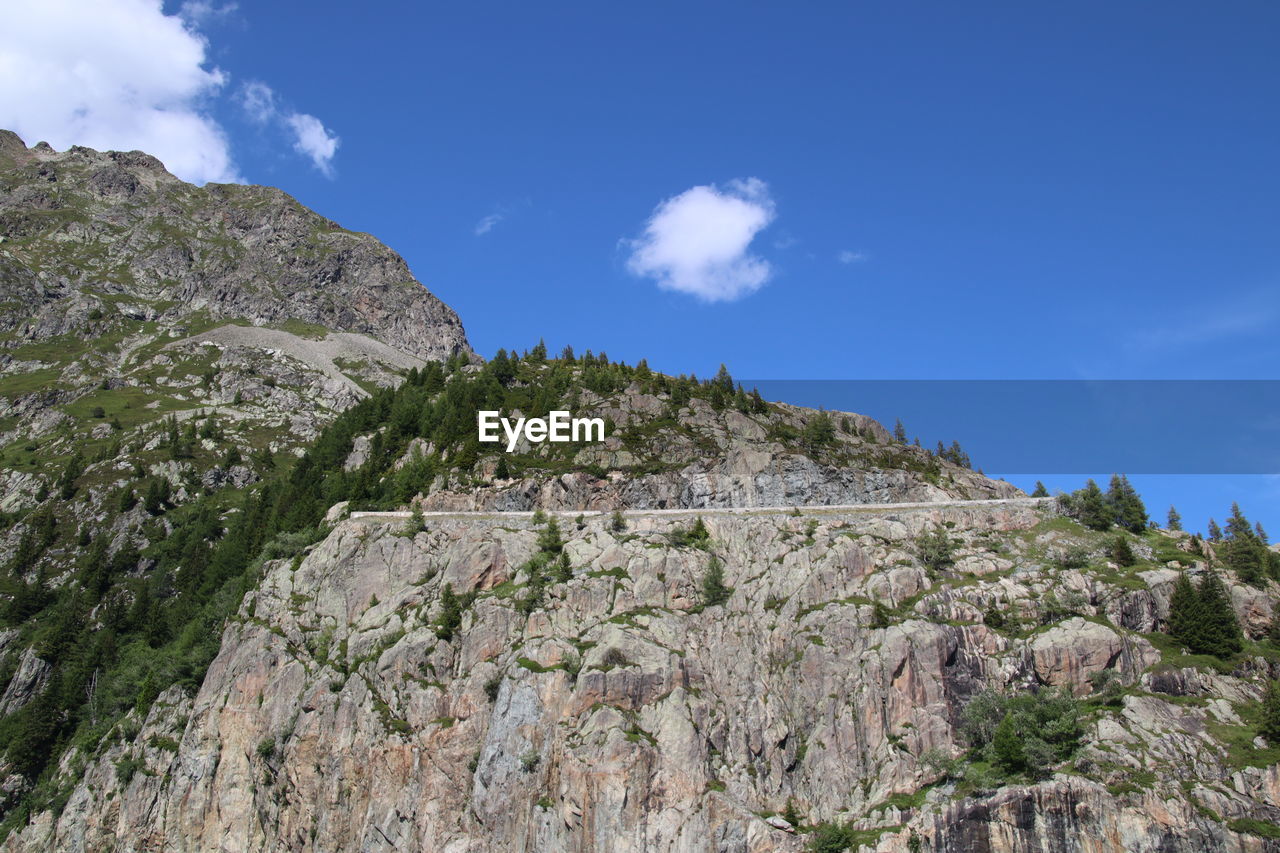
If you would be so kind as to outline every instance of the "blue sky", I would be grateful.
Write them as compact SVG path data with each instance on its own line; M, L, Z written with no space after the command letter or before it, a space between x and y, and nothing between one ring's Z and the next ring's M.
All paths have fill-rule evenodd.
M17 0L0 48L11 60L0 86L0 120L33 141L149 148L191 178L230 178L277 185L347 227L372 232L404 255L419 278L460 313L477 350L571 343L672 372L710 373L723 361L741 378L1273 378L1280 349L1280 220L1279 7L1269 2L1072 3L542 3L390 4L368 9L323 2L167 4L137 0ZM1217 481L1257 515L1280 529L1280 486L1258 478ZM1150 487L1187 491L1188 517L1225 513L1203 478ZM72 61L100 70L92 85L57 73Z

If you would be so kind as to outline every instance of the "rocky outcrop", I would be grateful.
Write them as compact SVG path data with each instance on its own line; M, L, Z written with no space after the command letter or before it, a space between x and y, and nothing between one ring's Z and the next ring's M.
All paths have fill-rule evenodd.
M575 472L551 476L543 474L504 479L495 477L498 452L479 465L490 484L478 489L470 476L461 483L442 474L421 500L424 510L547 510L637 508L779 507L1008 498L1023 495L1016 487L930 455L920 448L896 444L876 421L855 413L825 412L774 403L766 413L748 414L729 408L718 410L701 398L677 405L669 397L644 394L637 383L619 393L604 397L584 391L573 410L576 417L598 417L613 425L603 442L585 444L571 459ZM832 423L831 441L814 448L795 439L818 417ZM514 448L517 454L546 453L552 445L532 446L523 440ZM357 445L347 465L363 462L363 449ZM405 459L425 449L414 446Z
M23 306L22 311L0 314L0 327L36 341L84 331L96 315L134 315L167 325L200 312L213 319L243 319L259 325L298 322L367 335L420 359L441 359L470 351L457 315L416 281L401 258L369 235L349 231L307 209L280 190L265 187L211 184L196 188L170 175L156 159L140 152L99 152L77 146L63 153L27 148L7 131L0 168L0 261L9 272L0 276L0 300Z
M539 527L522 518L431 517L427 531L408 536L398 519L332 517L334 530L301 560L273 562L223 635L222 649L197 694L171 693L92 754L61 814L44 813L6 841L6 849L115 850L647 850L800 851L808 841L777 817L788 805L805 823L846 822L881 851L1237 851L1271 849L1235 820L1280 817L1280 781L1275 768L1239 767L1207 733L1241 724L1232 704L1258 696L1249 677L1219 674L1195 687L1204 699L1175 701L1157 690L1158 654L1146 639L1104 617L1119 593L1088 569L1062 573L1045 546L1062 538L1037 503L1016 501L1001 505L745 514L707 511L708 549L671 545L671 535L695 517L628 512L626 531L614 529L610 514L561 517L572 578L549 582L541 602L526 606ZM939 775L935 757L961 754L960 710L983 687L1060 686L1085 697L1101 671L1111 671L1126 691L1088 717L1082 749L1046 781L982 792ZM940 572L918 562L916 537L940 528L955 539L954 565ZM704 606L702 584L714 556L732 592L723 604ZM465 613L455 629L443 619L445 588L464 596ZM1002 629L986 623L1006 612Z

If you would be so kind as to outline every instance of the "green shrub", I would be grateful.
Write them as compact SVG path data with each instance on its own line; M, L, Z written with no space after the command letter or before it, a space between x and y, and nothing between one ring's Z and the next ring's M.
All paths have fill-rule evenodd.
M672 547L691 547L705 550L710 545L710 534L702 518L699 516L691 526L687 528L677 527L668 533L668 540Z
M1112 542L1110 546L1110 554L1112 561L1122 568L1133 566L1137 561L1132 549L1126 539L1122 536L1117 536Z
M954 553L956 544L942 527L938 527L916 536L915 547L917 555L926 568L933 572L939 572L954 565Z
M962 710L961 733L970 746L972 757L988 763L1006 777L1022 774L1034 779L1043 777L1052 765L1069 759L1078 747L1083 731L1080 721L1081 703L1065 690L1045 690L1009 695L988 689L975 695Z
M1054 562L1060 569L1069 570L1084 568L1090 561L1090 551L1085 547L1078 545L1073 545L1059 551L1054 555Z

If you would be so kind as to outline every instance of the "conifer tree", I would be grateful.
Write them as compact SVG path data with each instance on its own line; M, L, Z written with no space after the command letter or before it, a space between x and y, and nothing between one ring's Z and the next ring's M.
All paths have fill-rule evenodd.
M1097 484L1093 479L1088 479L1084 489L1078 493L1079 519L1083 525L1093 530L1104 531L1111 527L1113 517L1105 497Z
M895 442L903 445L907 444L907 437L904 426L900 418L896 420L893 434Z
M1214 655L1224 659L1239 652L1243 646L1241 631L1224 586L1216 573L1211 570L1206 572L1189 595L1190 582L1184 575L1179 578L1170 601L1169 633L1194 653Z
M1135 556L1127 540L1122 535L1116 537L1111 544L1110 552L1112 560L1119 566L1123 568L1133 566L1136 562Z
M714 606L724 603L733 591L725 585L723 565L719 559L713 555L710 560L702 582L702 598L705 606Z
M958 441L953 440L948 452L950 460L955 464L971 470L972 466L969 455L963 449Z
M1134 533L1140 533L1147 528L1148 519L1145 506L1125 475L1117 474L1112 476L1106 498L1113 515L1113 521L1121 527Z
M1049 497L1049 493L1045 485L1041 481L1037 480L1036 482L1034 491L1031 493L1031 497L1039 498L1044 497Z
M564 543L558 522L555 517L549 517L545 528L539 534L537 542L540 551L550 555L557 555L562 551Z
M1272 746L1280 745L1280 682L1271 679L1268 684L1262 700L1261 717L1258 730L1260 735Z
M1260 521L1255 524L1255 535L1260 542L1264 545L1269 544L1269 539L1267 534Z
M436 636L446 641L451 640L461 623L463 609L463 601L455 594L451 583L446 583L441 593L441 612L437 625Z
M1172 504L1169 508L1167 516L1167 529L1174 531L1182 531L1181 518L1175 507Z
M1207 626L1210 645L1204 650L1223 658L1239 652L1243 648L1242 633L1226 590L1216 572L1209 570L1202 578L1197 589Z
M555 564L555 576L558 581L563 582L567 582L572 579L573 575L572 569L567 551L561 551L560 555Z
M1018 773L1026 767L1026 758L1023 748L1023 737L1019 734L1013 714L1006 714L995 729L992 740L992 752L996 765L1006 773Z
M1216 542L1221 541L1223 534L1221 529L1214 518L1210 518L1207 529L1207 537L1209 541Z
M1185 572L1179 575L1171 595L1168 621L1168 633L1185 645L1190 645L1189 639L1201 623L1199 599L1195 588Z
M1257 537L1252 526L1240 509L1238 503L1233 503L1231 513L1226 526L1223 559L1226 566L1237 574L1246 583L1254 584L1261 581L1268 566L1266 548Z
M711 384L718 387L723 391L727 393L732 393L734 384L732 377L725 364L721 363L718 371Z

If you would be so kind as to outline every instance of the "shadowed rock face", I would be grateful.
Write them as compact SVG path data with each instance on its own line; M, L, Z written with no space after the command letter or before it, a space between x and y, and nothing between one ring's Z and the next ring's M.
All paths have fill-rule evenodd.
M307 209L280 190L267 187L211 184L197 188L170 175L158 160L140 152L99 152L77 146L61 154L48 149L27 149L13 133L0 130L0 251L0 300L22 308L0 313L0 329L38 340L83 330L86 315L110 301L161 323L204 311L211 318L243 319L266 325L292 320L372 337L421 359L443 359L469 350L459 317L415 280L401 257L369 235L349 231Z
M1063 544L1062 525L1028 502L996 506L704 517L732 593L723 605L699 607L710 552L668 544L672 527L689 520L630 512L626 532L614 532L608 516L562 521L573 578L550 581L542 604L521 610L539 529L521 519L431 518L429 531L402 536L401 521L343 520L299 562L274 561L224 633L222 649L197 694L165 693L133 736L116 735L89 761L61 815L43 814L4 844L8 850L533 851L800 851L806 840L764 820L791 803L807 823L850 820L879 851L1008 851L1014 853L1249 851L1273 849L1206 816L1267 818L1280 813L1278 768L1232 768L1207 728L1233 719L1232 702L1255 698L1260 687L1250 674L1152 677L1160 655L1145 638L1105 618L1124 599L1126 612L1167 612L1167 584L1123 589L1086 569L1063 571L1046 555ZM960 755L959 710L983 687L1053 683L1087 697L1096 671L1107 668L1130 689L1119 704L1088 719L1080 752L1047 780L975 795L936 775L925 754ZM915 555L915 537L942 526L956 539L955 566L941 573L925 569ZM473 598L453 635L439 636L444 585ZM997 605L1039 629L995 630L983 617ZM1172 702L1157 689L1203 694L1204 702ZM126 782L115 767L126 758L142 764ZM1078 615L1063 617L1059 603L1070 598Z

